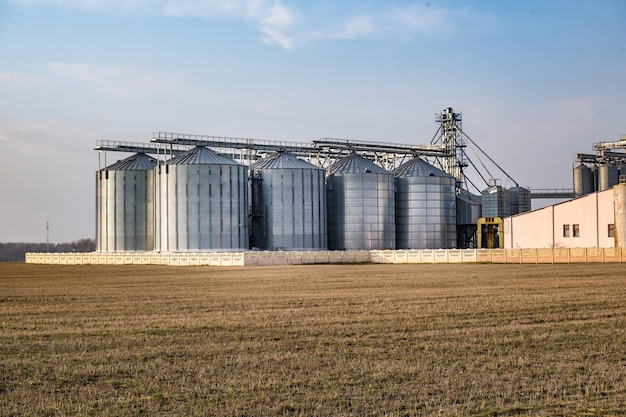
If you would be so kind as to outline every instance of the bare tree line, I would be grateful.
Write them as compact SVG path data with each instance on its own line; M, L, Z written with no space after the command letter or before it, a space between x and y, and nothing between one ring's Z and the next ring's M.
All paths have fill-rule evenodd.
M25 261L25 254L29 252L50 253L85 252L91 252L95 250L95 239L84 238L70 243L28 243L24 242L0 243L0 262L21 262Z

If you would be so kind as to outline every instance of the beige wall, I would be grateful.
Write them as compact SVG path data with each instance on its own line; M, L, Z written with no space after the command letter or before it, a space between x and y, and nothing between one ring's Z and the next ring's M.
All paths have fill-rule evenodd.
M614 194L615 220L615 226L616 230L615 239L615 244L617 247L626 248L626 183L622 183L617 185L613 188Z
M364 262L405 264L410 263L518 263L542 264L549 263L626 263L626 248L560 248L552 249L540 248L538 249L462 249L358 251L351 252L335 251L294 252L288 251L252 251L233 253L205 253L110 252L72 253L26 253L25 263L60 265L165 265L182 267L189 266L254 266L341 263L360 263Z
M614 224L614 199L613 190L611 189L594 193L569 201L511 217L505 219L505 248L591 248L595 247L606 248L615 246L614 238L608 236L608 224ZM564 236L563 225L569 225L569 237ZM579 236L574 237L574 225L578 225Z
M505 248L550 248L554 246L553 223L553 211L554 205L536 210L504 219Z

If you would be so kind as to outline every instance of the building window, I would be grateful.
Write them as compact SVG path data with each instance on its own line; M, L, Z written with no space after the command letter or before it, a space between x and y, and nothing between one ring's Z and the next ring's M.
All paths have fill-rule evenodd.
M579 224L575 224L573 225L572 226L572 236L575 237L580 237L579 226Z
M570 232L569 225L565 224L567 225L563 225L563 237L568 237L570 236Z
M613 224L608 224L608 237L610 237L610 238L615 236L615 225Z

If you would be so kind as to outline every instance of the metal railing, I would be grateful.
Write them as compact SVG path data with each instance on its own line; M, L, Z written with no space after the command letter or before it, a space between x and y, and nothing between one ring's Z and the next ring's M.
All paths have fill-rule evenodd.
M531 199L535 198L557 198L555 199L562 198L564 199L569 198L574 198L574 189L530 189L529 187L530 195Z

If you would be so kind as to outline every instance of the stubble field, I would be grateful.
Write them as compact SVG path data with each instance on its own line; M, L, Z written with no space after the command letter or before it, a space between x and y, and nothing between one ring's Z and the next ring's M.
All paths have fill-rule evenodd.
M140 415L291 416L513 416L621 416L626 408L626 274L623 264L587 265L325 265L272 267L57 266L24 264L0 264L0 416L136 416Z

